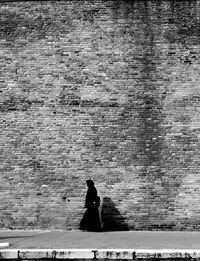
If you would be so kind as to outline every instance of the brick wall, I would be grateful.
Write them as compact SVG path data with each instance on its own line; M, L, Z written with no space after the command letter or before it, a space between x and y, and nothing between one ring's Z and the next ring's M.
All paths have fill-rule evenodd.
M114 223L113 229L186 229L191 230L200 228L200 178L199 174L200 134L199 42L200 8L200 1L87 1L4 1L0 7L0 123L1 131L0 146L1 172L0 195L0 228L32 228L77 229L84 212L84 199L86 191L85 179L94 179L101 201L100 213L108 231Z

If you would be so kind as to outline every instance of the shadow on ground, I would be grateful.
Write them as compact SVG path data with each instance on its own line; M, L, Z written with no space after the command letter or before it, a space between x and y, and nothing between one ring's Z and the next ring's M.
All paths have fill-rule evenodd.
M119 211L115 206L114 202L108 197L104 197L101 211L102 230L103 231L127 231L129 230L128 226L125 221L125 218L121 215Z

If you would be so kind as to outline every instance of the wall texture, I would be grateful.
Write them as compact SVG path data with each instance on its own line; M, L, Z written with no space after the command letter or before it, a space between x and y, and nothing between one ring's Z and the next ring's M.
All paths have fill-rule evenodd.
M84 199L86 191L85 179L94 179L101 201L100 213L102 220L102 225L105 230L136 229L146 229L195 230L200 229L200 98L200 54L199 50L200 32L200 1L112 1L94 0L78 1L4 1L0 7L0 169L1 176L0 191L0 228L16 228L77 229L84 212Z

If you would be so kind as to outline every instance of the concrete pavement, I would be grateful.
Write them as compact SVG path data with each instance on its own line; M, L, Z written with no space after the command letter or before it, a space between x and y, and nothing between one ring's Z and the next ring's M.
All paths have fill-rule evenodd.
M179 232L173 231L174 232L164 231L130 231L108 232L92 232L70 231L48 231L32 230L28 231L16 230L0 230L0 243L9 242L9 249L148 249L146 250L167 249L171 250L180 249L200 249L200 232L188 232L184 231Z

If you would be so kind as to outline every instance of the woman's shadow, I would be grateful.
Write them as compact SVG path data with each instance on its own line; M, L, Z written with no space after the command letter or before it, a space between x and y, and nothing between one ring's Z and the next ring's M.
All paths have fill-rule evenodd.
M114 202L108 197L104 197L103 200L101 212L102 231L127 231L129 230L128 226L125 221L125 218L121 215L119 211L115 206Z

